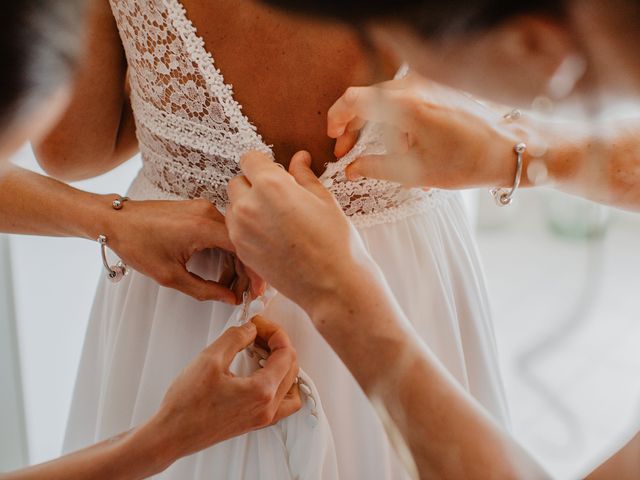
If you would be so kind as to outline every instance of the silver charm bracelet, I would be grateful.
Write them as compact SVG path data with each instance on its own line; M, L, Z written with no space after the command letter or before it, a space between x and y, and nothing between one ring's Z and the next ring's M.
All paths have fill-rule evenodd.
M514 196L520 185L523 171L524 155L527 150L527 145L524 143L519 143L514 146L514 151L517 157L516 172L513 186L509 189L505 188L494 188L490 190L490 193L493 197L497 205L501 207L505 207L512 204ZM520 118L522 114L517 108L504 116L505 120L516 120Z
M107 278L114 283L118 283L130 273L127 267L122 261L118 261L116 265L110 265L107 258L107 249L108 239L106 235L99 235L97 241L100 245L101 249L101 256L102 262L107 273ZM117 199L112 202L112 208L115 210L121 210L123 207L125 202L129 201L128 197L119 196Z

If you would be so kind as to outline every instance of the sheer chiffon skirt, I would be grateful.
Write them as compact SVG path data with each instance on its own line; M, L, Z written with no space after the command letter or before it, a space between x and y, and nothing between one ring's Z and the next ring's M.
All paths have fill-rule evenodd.
M65 451L77 449L127 430L147 419L157 410L170 383L195 356L232 324L238 309L218 303L200 303L180 293L157 285L154 281L134 271L117 286L104 281L99 286L86 338L65 440ZM308 404L299 412L275 426L222 443L178 462L157 478L186 479L390 479L404 478L404 472L370 403L346 368L312 326L304 311L281 295L276 295L264 315L284 326L297 349L300 366L308 374L317 404L317 421L312 421ZM474 242L459 195L447 194L444 201L426 211L400 220L358 229L367 248L380 266L416 333L435 353L456 379L506 427L508 421L485 288ZM207 278L216 278L222 268L222 255L212 251L199 254L191 260L190 270ZM240 359L239 373L247 373L256 366Z

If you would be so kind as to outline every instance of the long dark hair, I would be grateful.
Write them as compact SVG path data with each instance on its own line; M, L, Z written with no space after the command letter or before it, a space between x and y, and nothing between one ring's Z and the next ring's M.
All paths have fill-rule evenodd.
M434 36L443 34L464 32L491 27L517 15L529 13L540 13L552 16L563 16L565 1L561 0L392 0L263 0L263 2L276 7L309 15L328 17L354 23L361 23L369 20L396 19L408 24L426 36Z
M8 0L0 2L0 129L4 130L14 121L33 110L57 88L68 81L77 63L82 42L81 37L84 27L85 0Z

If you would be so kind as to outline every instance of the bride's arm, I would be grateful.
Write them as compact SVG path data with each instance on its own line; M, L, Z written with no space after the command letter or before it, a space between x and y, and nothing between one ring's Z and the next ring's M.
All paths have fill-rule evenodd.
M116 25L108 0L92 0L85 53L75 80L71 102L64 116L50 134L34 148L41 166L52 176L69 181L73 181L96 176L110 170L135 155L138 148L133 117L126 88L126 61Z
M214 300L237 304L249 282L246 274L240 273L239 281L235 283L233 292L228 288L235 269L232 261L218 283L202 279L189 272L185 264L195 252L210 248L217 248L232 251L233 247L228 238L224 217L211 203L204 200L127 202L122 210L116 211L111 207L116 195L99 195L78 190L56 180L14 167L0 176L0 232L24 234L83 238L95 241L99 235L106 235L109 247L114 250L127 265L152 278L162 285L179 290L199 300ZM255 294L262 288L262 281L254 277L253 285ZM96 249L96 263L100 259Z

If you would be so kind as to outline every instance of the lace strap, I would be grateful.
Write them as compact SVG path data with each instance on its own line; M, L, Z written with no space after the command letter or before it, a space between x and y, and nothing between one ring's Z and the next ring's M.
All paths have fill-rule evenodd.
M211 53L207 51L203 38L199 36L195 27L188 17L186 9L179 0L163 0L170 22L181 38L190 57L197 65L210 91L214 94L231 126L245 139L245 143L253 149L267 152L273 157L272 150L263 140L256 127L242 111L242 107L235 99L232 85L225 83L223 74L215 65L215 61Z

